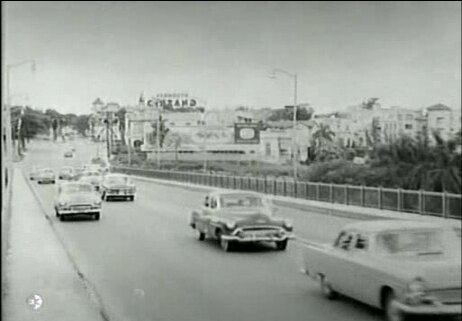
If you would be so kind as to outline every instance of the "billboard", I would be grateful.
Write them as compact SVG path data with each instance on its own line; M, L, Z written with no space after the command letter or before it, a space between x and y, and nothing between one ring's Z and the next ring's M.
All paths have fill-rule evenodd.
M234 130L234 144L260 144L260 125L257 123L235 123Z
M193 109L201 107L200 105L202 104L197 98L191 97L186 93L161 93L163 94L158 94L154 97L146 101L148 107L158 107L169 110L178 109Z

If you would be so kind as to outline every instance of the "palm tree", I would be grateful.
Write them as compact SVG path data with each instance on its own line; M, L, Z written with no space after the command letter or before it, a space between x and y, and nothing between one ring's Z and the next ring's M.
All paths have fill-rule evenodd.
M320 155L328 156L326 154L334 154L330 156L334 156L338 152L335 147L333 143L333 138L335 137L335 133L330 129L329 125L320 124L317 130L313 133L311 143L311 147L314 152L315 159L326 158Z

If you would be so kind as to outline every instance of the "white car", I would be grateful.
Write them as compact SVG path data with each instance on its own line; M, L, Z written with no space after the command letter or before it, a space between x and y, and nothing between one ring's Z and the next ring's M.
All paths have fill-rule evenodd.
M62 222L66 217L81 215L87 215L92 216L95 220L99 220L102 206L100 195L96 192L91 184L76 182L67 182L60 185L58 189L58 193L56 197L54 206L56 215Z

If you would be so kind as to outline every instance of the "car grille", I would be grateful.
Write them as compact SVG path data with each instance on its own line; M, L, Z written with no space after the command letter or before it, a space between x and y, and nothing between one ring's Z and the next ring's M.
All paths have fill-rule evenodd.
M91 209L91 205L89 204L81 204L77 205L71 205L70 208L72 210L84 210Z
M282 230L283 229L271 227L248 227L246 228L242 228L241 232L238 234L242 237L250 237L254 236L259 237L279 237Z
M446 304L458 304L462 302L461 295L462 295L461 290L461 288L452 288L448 289L432 290L428 292L429 296L433 296L434 297L440 302Z

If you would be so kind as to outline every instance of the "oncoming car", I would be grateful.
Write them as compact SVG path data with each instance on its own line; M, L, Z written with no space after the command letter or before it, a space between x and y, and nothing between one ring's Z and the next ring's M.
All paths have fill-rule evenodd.
M54 205L56 216L62 221L70 216L85 215L90 215L94 220L99 220L102 206L99 194L95 192L91 184L78 182L67 182L61 184L58 189L58 193Z
M36 178L38 184L49 183L50 183L54 184L56 180L55 174L53 170L49 168L45 168L38 171Z
M107 174L104 178L101 185L101 195L102 199L106 201L110 198L123 198L134 202L136 191L136 187L129 177L123 174Z
M192 211L190 218L190 225L196 232L197 238L201 241L208 237L218 240L224 251L231 251L233 244L239 243L273 242L278 250L285 250L289 240L293 238L293 227L291 221L272 215L276 210L265 196L253 192L227 191L225 192L212 192L206 196L202 208Z

